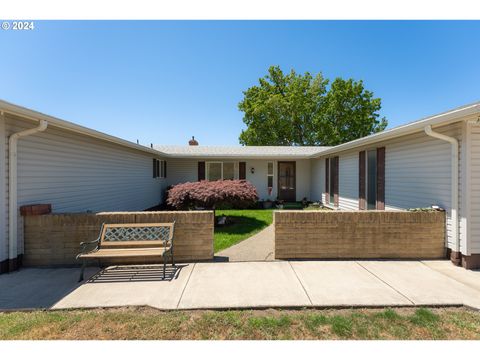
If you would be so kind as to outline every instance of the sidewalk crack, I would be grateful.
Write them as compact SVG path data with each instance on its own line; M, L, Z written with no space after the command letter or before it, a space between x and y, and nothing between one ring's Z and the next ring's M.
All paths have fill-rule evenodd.
M382 279L374 273L364 266L357 261L354 262L358 264L358 265L374 276L376 278L399 294L406 299L413 305L416 305L412 300L394 287Z
M292 265L290 261L288 261L289 264L292 270L300 284L311 305L313 306L313 303L310 297L303 284L295 270Z
M186 288L193 273L196 265L196 263L194 263L191 271L183 289L180 297L177 303L176 308L177 310L182 299Z

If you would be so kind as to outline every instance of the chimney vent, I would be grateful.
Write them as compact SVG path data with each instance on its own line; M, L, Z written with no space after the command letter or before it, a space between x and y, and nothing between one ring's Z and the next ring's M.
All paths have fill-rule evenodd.
M190 142L188 142L190 146L198 146L199 144L197 140L196 141L193 135L192 138L192 139L188 141Z

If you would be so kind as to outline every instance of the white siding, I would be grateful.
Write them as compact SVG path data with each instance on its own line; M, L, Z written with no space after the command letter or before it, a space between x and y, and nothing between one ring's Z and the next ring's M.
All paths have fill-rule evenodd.
M470 136L470 189L469 194L470 202L469 225L469 233L468 237L470 241L470 248L469 254L480 254L480 127L471 125L468 127L471 129Z
M296 195L297 201L301 201L303 198L307 198L307 201L310 197L310 181L311 173L310 164L310 160L296 160Z
M337 154L332 154L331 156L339 155L339 209L358 209L358 152L378 147L385 146L386 150L385 179L385 204L387 210L397 210L420 207L428 207L435 204L447 209L447 235L450 247L452 247L450 214L451 204L451 179L450 175L451 165L451 147L449 143L428 136L422 132L401 137L385 142L380 142L367 147L363 147ZM459 162L461 165L464 154L462 133L463 121L433 130L458 138L460 146ZM313 179L324 179L324 169L325 157L314 160L317 164L311 168L316 170ZM459 199L460 205L459 217L461 222L465 223L464 197L460 189ZM460 236L463 252L466 242L465 226L460 226ZM460 166L459 180L461 185L464 168ZM322 180L322 199L325 200L325 192ZM479 220L478 234L480 235L480 222ZM479 183L479 197L480 195L480 181ZM478 165L480 170L480 160Z
M18 145L18 205L37 203L51 203L54 212L121 211L141 210L160 204L162 197L162 191L165 181L153 178L152 155L50 126L45 132L35 134L19 140ZM35 122L6 115L6 135L36 126ZM21 220L19 216L19 254L23 248ZM8 185L8 173L5 178Z
M358 192L359 194L358 185L359 181L358 180L359 173L358 164L358 153L355 152L339 155L339 207L343 209L354 210L359 210Z
M7 238L7 218L6 187L6 145L5 122L4 117L0 114L0 262L8 258Z
M277 181L278 161L265 159L260 160L242 159L188 159L168 159L169 165L167 179L168 185L173 185L185 182L198 181L198 161L225 161L246 162L246 180L250 181L256 188L258 193L259 199L269 199L274 200L277 196ZM310 160L296 160L296 195L297 201L301 201L305 196L308 200L310 196ZM274 162L274 174L272 194L268 196L267 176L268 162ZM255 169L252 175L251 168Z
M259 199L266 199L275 200L277 196L277 162L272 160L274 163L274 176L272 194L268 195L268 186L267 180L268 164L269 160L245 160L246 164L246 180L250 181L256 188L258 193ZM255 170L254 174L251 173L252 166Z
M194 182L198 180L198 161L189 159L167 159L167 185L174 185L179 183L190 182Z
M421 207L428 207L432 205L438 205L447 210L447 230L448 246L453 247L451 235L451 145L447 142L430 137L423 133L418 133L390 141L386 146L385 193L386 209L401 209ZM460 165L462 154L462 123L456 123L451 125L433 130L449 136L454 136L459 140L460 148ZM460 228L460 237L464 236ZM458 215L462 216L461 208ZM461 184L461 171L459 176Z
M325 178L324 173L324 158L320 159L313 159L310 161L311 171L311 177L310 186L311 190L310 199L312 201L319 202L323 202L324 181Z

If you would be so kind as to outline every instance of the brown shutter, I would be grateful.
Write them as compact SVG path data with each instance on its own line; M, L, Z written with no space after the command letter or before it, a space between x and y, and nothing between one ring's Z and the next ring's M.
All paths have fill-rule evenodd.
M239 162L239 179L241 180L245 180L246 178L246 162Z
M153 178L156 178L156 159L153 159L153 167L152 165L153 173Z
M339 189L339 158L338 156L333 158L334 166L332 169L334 172L333 186L334 196L334 206L337 207L339 206L339 193L338 195Z
M203 162L198 162L198 181L206 180L205 179L205 162L201 161Z
M325 161L325 194L326 200L325 198L325 203L329 203L330 199L329 190L329 167L330 165L329 158L326 158Z
M168 177L167 176L167 163L165 159L163 162L163 166L164 178Z
M377 167L376 165L377 173L377 189L376 210L385 210L385 147L380 147L382 148L377 148Z
M366 187L365 189L366 183L366 151L360 151L359 154L359 209L361 210L365 210L366 200Z

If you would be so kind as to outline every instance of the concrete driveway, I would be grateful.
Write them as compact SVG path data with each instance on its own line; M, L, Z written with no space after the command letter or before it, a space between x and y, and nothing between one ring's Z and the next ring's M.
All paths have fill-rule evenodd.
M275 261L269 262L203 263L181 265L169 269L167 279L162 280L161 267L129 268L109 268L99 272L93 277L79 286L75 283L79 269L26 269L10 274L0 275L0 309L29 308L52 308L56 309L143 305L163 309L298 307L391 306L464 305L480 309L480 272L466 270L454 266L448 261ZM97 269L89 269L91 275Z

